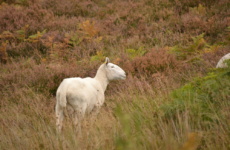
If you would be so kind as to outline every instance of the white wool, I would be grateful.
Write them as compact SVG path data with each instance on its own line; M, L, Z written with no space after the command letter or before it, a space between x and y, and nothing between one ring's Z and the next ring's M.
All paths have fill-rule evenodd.
M103 104L105 99L104 93L107 87L107 86L111 80L125 79L126 75L124 71L118 66L114 64L110 63L108 58L106 58L106 62L100 66L94 78L86 77L88 78L80 78L78 77L74 78L70 78L64 79L58 88L56 95L56 99L57 99L55 111L56 111L57 123L57 130L60 132L62 128L62 122L64 118L64 110L67 106L72 108L74 116L74 124L80 126L81 119L83 119L86 112L87 113L91 113L94 109L96 114L100 108Z
M225 60L226 60L230 59L230 53L229 53L225 55L219 60L219 62L217 64L216 68L226 68L227 66L226 62L225 64Z

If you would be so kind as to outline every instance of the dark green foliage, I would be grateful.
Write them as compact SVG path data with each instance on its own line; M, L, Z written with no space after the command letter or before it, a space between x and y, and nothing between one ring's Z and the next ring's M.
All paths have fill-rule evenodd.
M161 106L165 113L165 117L171 117L175 118L179 114L189 113L189 115L194 122L198 122L198 121L204 125L208 122L218 122L222 118L227 118L222 111L226 105L230 105L230 100L229 102L230 96L230 67L223 69L218 69L213 71L204 77L194 79L191 83L189 83L181 88L176 90L172 92L171 97L172 101L168 104Z

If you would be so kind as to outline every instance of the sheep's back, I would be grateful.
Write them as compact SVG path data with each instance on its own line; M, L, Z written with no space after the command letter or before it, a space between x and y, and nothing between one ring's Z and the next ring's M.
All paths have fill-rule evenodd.
M66 95L67 97L67 103L77 109L83 106L87 107L90 109L92 109L97 102L98 100L98 89L94 87L99 84L97 82L97 81L92 78L69 78L64 80L68 86L67 85L67 89L68 87Z
M219 60L219 62L217 64L216 68L223 68L227 67L227 65L224 61L228 59L230 59L230 53L229 53L225 55Z

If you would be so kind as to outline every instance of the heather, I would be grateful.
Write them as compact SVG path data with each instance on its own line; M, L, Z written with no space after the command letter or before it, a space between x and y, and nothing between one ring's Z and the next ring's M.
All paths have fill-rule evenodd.
M122 1L116 0L110 1L90 0L92 1L70 0L0 0L0 7L0 127L0 149L163 149L193 149L229 149L230 142L229 75L229 68L223 69L214 69L219 59L225 54L230 52L230 17L229 0L148 0ZM75 133L70 118L66 119L62 135L57 135L55 129L55 118L54 111L56 90L62 80L69 77L93 77L106 56L110 58L112 62L122 67L127 73L127 79L123 81L115 81L110 84L106 92L106 101L99 114L95 123L89 122L91 116L87 116L83 124L81 137Z

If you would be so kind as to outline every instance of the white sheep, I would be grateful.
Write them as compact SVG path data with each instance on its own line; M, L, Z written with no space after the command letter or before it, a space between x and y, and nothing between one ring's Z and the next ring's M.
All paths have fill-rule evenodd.
M225 64L225 60L226 60L230 59L230 53L229 53L225 55L219 60L219 62L217 64L216 68L226 68L227 66L226 62Z
M88 113L93 112L97 114L105 99L104 93L110 80L116 80L121 79L125 80L126 76L125 72L118 66L109 62L109 58L106 58L105 63L102 64L97 71L96 76L93 78L88 77L86 78L78 78L80 77L72 78L68 78L64 79L60 85L57 90L56 97L56 105L55 109L57 122L56 120L57 130L59 132L60 132L62 128L62 124L64 117L64 109L67 107L72 109L73 113L73 122L75 126L78 125L79 129L81 129L80 124L81 121L84 117L85 113Z

